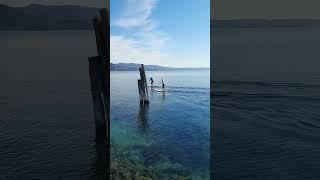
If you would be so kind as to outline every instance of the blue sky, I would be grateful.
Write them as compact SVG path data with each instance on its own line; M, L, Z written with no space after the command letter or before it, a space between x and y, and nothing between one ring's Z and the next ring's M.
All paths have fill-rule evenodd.
M111 36L111 61L114 63L124 62L152 64L175 67L210 67L210 0L190 0L186 1L180 0L110 0Z

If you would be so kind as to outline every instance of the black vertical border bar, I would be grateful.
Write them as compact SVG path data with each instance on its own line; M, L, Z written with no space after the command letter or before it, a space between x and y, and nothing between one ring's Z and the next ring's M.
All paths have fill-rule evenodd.
M105 53L106 51L105 58L106 62L104 63L105 75L106 88L105 93L106 91L105 100L107 101L106 105L107 125L107 152L107 160L109 163L110 164L106 167L108 168L107 171L109 179L110 177L110 168L111 164L110 143L110 118L110 4L109 6L110 2L111 1L107 0L106 15L105 13L106 19L106 23L104 27L102 28L106 28L105 32L107 33L104 35L105 39L106 48Z
M106 111L108 121L107 122L107 138L108 136L107 143L107 160L109 164L108 164L107 168L108 175L108 179L110 179L111 172L110 168L111 164L111 156L110 147L111 149L110 137L111 133L110 132L111 128L110 127L111 123L109 122L111 121L110 117L110 74L111 76L110 67L110 63L111 59L110 54L110 50L111 46L110 41L110 19L111 21L110 14L111 9L110 6L110 0L104 0L106 3L105 7L106 9L106 25L105 44L107 45L105 58L107 61L105 64L106 73L105 75L106 85L107 105L107 113Z
M214 153L213 149L214 145L214 124L215 126L214 119L214 101L213 97L214 81L214 69L215 65L214 60L214 33L213 24L214 4L214 0L210 0L210 21L209 25L210 33L210 81L209 79L210 83L210 161L210 178L211 180L214 179L214 164L213 166L214 157L213 153Z
M110 168L111 164L110 141L110 134L111 136L110 129L110 120L111 122L110 115L110 72L110 63L111 59L110 54L110 47L111 49L110 42L110 0L107 0L107 28L106 33L107 31L106 38L106 43L108 43L108 45L106 57L109 61L106 64L106 71L108 72L108 76L106 78L107 84L107 88L108 102L107 109L108 127L108 138L107 142L108 146L107 152L108 150L108 156L107 158L109 162L108 169L109 177L110 179Z

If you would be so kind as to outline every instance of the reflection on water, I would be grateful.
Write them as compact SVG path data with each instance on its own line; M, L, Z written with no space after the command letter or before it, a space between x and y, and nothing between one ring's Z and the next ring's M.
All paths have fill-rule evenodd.
M138 126L141 130L146 131L148 130L149 124L148 125L149 117L149 106L148 104L142 105L144 104L140 104L140 107L138 115Z
M162 102L166 101L165 100L165 91L163 91L162 94Z
M161 96L161 102L164 103L166 95L166 89L164 89L164 90L160 92L161 91L155 91L154 87L151 87L150 89L150 93L149 93L151 98L152 98L156 97Z
M106 134L105 131L101 131L97 130L96 132L95 143L95 148L96 152L95 157L93 164L93 174L92 174L94 179L107 179L109 176L109 169L110 159L108 155L110 150L110 149L108 146L108 138L106 138Z

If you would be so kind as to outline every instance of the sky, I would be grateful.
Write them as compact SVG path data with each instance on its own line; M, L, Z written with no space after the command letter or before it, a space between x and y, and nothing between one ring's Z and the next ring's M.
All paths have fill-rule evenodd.
M210 67L210 0L190 0L186 1L180 0L171 1L167 0L111 0L110 5L111 9L110 13L111 23L111 62L116 63L122 62L127 63L138 63L159 65L173 67ZM182 2L185 6L180 6Z

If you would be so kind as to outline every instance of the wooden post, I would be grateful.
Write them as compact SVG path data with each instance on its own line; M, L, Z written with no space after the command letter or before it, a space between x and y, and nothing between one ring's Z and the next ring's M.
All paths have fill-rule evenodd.
M95 120L96 130L100 132L106 136L107 130L107 126L108 116L106 107L109 102L106 102L104 96L104 87L103 89L104 83L103 84L104 79L103 76L104 76L103 72L103 68L101 59L98 55L94 57L90 57L89 60L89 70L91 85L91 90L93 101L94 108Z
M109 119L110 107L109 103L110 99L110 62L109 57L110 53L109 34L109 14L106 9L101 9L99 17L94 19L93 24L95 31L96 41L98 56L89 58L89 68L91 84L91 88L94 106L95 113L96 127L97 129L101 129L106 131L106 135L109 136L109 126L110 124Z
M138 89L140 101L140 104L143 104L144 100L142 89L142 82L140 78L138 81Z
M148 91L146 77L145 73L144 66L142 63L140 67L139 66L140 79L138 81L138 88L139 92L140 104L149 104L148 95Z
M144 66L145 65L141 64L142 75L141 79L142 78L144 83L144 87L147 97L147 101L148 99L148 93L147 82L145 73Z
M96 141L106 141L106 164L110 163L110 105L110 58L110 37L109 16L109 12L105 9L101 9L100 12L99 17L93 20L93 24L95 32L97 49L98 56L93 57L89 57L89 70L91 85L91 89L93 101L94 109L96 132ZM104 173L109 177L110 170L108 165ZM101 142L96 142L99 144ZM95 148L100 148L99 146Z

